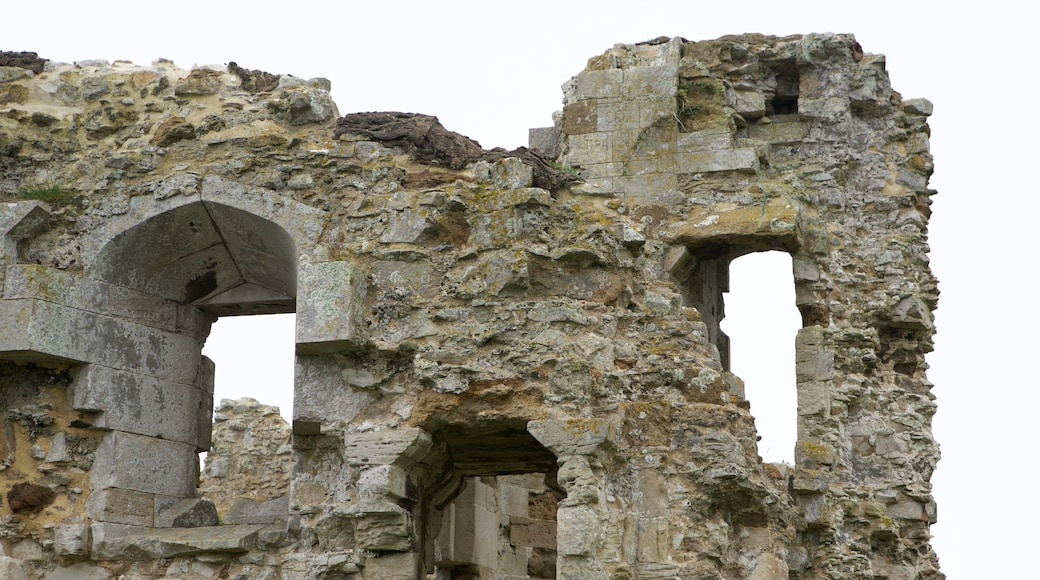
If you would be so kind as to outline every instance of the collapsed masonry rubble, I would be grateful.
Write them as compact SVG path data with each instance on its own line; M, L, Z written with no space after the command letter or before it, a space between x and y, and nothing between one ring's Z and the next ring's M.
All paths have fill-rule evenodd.
M25 53L0 57L0 325L0 403L6 411L0 437L0 577L15 579L117 578L603 578L893 579L942 578L928 535L936 514L928 483L939 454L929 428L935 406L925 372L937 292L927 255L930 102L902 99L889 85L883 57L864 53L850 35L816 34L781 38L747 34L698 43L676 38L610 48L564 86L564 106L553 127L531 130L531 150L487 152L426 116L390 114L339 117L325 80L271 75L233 65L180 70L169 63L48 62ZM763 249L788 252L803 326L797 337L798 439L794 465L763 463L758 457L752 404L728 368L728 339L720 329L730 260ZM216 317L274 312L297 312L294 414L291 429L255 400L227 401L212 422L214 365L199 352ZM202 474L197 454L214 448Z

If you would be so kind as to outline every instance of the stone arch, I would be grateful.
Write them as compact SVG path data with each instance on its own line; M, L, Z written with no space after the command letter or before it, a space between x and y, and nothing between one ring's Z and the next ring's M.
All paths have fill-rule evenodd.
M88 275L108 282L195 307L214 316L242 314L292 312L295 308L296 282L296 249L291 236L278 224L243 210L215 202L200 201L176 207L149 218L115 236L102 250L87 271Z
M211 324L218 316L296 311L297 249L293 234L280 224L289 218L279 213L279 223L266 218L245 196L191 196L170 203L148 199L104 229L112 234L106 242L86 247L85 279L99 290L99 307L105 323L97 328L99 343L124 353L84 357L72 383L73 407L89 414L93 426L107 430L91 472L92 493L88 501L88 515L97 521L160 527L164 510L182 500L195 497L199 451L209 450L213 403L213 363L200 354Z

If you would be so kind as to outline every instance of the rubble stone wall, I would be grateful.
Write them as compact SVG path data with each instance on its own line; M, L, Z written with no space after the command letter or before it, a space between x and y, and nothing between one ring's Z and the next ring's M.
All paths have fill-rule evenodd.
M104 578L603 578L901 579L942 577L927 533L937 514L928 483L939 455L929 427L935 404L925 372L938 293L927 255L930 102L904 99L889 86L884 57L865 53L850 35L817 34L779 38L751 34L700 42L664 38L610 48L564 85L564 105L551 127L531 130L530 149L486 151L425 115L394 113L339 115L325 80L278 76L237 66L179 70L170 63L49 62L26 53L0 55L0 400L6 409L0 477L0 578ZM753 411L728 363L728 339L720 328L730 260L763 249L787 251L803 326L797 337L798 438L794 465L764 463L758 456ZM213 421L213 364L200 353L211 324L218 316L297 312L294 418L291 427L256 401L226 401ZM204 474L197 453L212 449Z

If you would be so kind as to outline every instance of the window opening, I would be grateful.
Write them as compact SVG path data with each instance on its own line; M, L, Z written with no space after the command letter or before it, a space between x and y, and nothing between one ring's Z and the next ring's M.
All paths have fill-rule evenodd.
M797 392L795 376L795 338L802 322L795 303L791 256L781 251L767 251L748 254L732 261L728 270L729 290L725 298L725 318L722 324L730 344L730 370L745 382L745 397L750 403L760 439L758 449L764 461L793 463L794 447L797 440Z
M223 399L253 398L266 405L278 406L282 417L291 424L293 407L295 344L295 313L241 316L226 316L219 318L213 325L202 352L215 363L214 396L215 407Z

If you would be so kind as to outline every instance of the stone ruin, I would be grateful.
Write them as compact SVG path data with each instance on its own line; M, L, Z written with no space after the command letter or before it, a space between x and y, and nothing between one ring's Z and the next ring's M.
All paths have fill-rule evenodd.
M781 580L943 578L928 536L936 514L929 481L939 455L929 427L936 406L925 372L938 293L927 255L930 102L904 99L889 86L884 57L864 53L851 35L816 34L781 38L749 34L701 42L665 38L608 49L563 86L565 103L551 127L531 130L530 149L487 151L428 116L397 113L338 115L326 80L273 75L237 66L179 69L164 60L147 67L95 61L61 65L23 52L0 55L0 322L0 403L5 411L0 437L0 577L11 579L179 578L183 579L648 578ZM730 261L764 249L788 252L802 325L796 339L797 440L794 465L764 463L756 450L755 408L728 367L728 338L720 329ZM295 408L291 428L256 400L225 401L213 415L213 363L199 353L214 320L222 316L296 312ZM213 449L200 475L198 453Z

